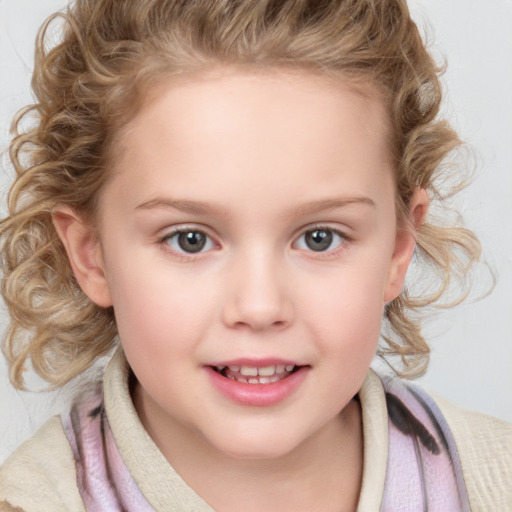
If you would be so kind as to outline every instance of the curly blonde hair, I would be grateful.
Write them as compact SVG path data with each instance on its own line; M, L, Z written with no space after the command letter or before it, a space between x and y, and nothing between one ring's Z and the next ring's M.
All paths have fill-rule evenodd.
M137 113L149 86L161 77L198 71L220 64L250 67L289 67L338 76L365 93L370 89L387 104L394 133L393 149L396 160L398 217L403 222L414 190L424 186L432 199L441 201L454 190L442 186L449 171L444 160L460 143L456 133L438 115L441 101L440 70L428 52L403 0L153 0L77 0L63 13L56 14L45 23L38 37L32 85L37 102L21 111L15 120L10 156L17 175L8 198L9 215L0 223L3 275L2 292L12 320L2 348L10 366L10 377L14 387L23 388L26 363L30 360L36 373L57 388L87 368L116 344L117 329L112 308L102 308L91 302L79 288L52 222L52 208L57 204L66 204L87 218L94 218L97 196L108 175L112 141L117 131ZM444 225L429 217L417 233L416 261L434 270L435 281L428 290L416 295L406 289L386 307L380 354L384 357L399 356L402 363L399 373L412 377L423 373L428 363L429 347L421 333L422 312L443 303L442 297L448 289L460 289L459 296L450 298L453 304L466 295L465 275L479 257L480 247L473 233L457 225ZM48 28L59 19L62 24L60 40L49 44ZM33 116L36 120L29 129L21 130L21 122Z

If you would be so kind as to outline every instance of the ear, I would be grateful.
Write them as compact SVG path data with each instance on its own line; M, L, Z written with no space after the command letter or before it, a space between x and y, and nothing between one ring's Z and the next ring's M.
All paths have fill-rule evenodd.
M94 228L83 220L73 209L65 205L58 205L52 211L52 218L54 226L65 248L73 272L82 290L93 302L102 307L108 307L112 305L111 296L106 277L101 247Z
M423 188L418 187L415 191L411 199L409 207L409 222L402 226L398 227L396 236L394 253L393 254L386 288L384 296L384 302L389 302L398 297L402 290L404 284L406 273L413 255L416 244L416 232L424 221L428 208L429 201L427 191Z

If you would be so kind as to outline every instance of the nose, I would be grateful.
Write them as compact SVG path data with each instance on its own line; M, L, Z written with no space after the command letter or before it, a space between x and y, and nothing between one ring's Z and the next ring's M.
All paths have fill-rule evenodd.
M289 326L293 319L293 308L289 292L289 284L286 278L286 273L276 259L269 255L268 256L252 254L251 256L243 257L237 262L232 262L226 287L227 291L223 311L223 319L225 324L233 328L245 328L255 331L263 331L271 329L281 329Z

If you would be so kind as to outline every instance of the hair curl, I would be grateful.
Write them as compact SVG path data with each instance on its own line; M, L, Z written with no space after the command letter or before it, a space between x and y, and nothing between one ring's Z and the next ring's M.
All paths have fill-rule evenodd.
M442 200L453 192L437 186L451 172L442 162L460 143L456 133L438 115L441 101L440 70L428 52L403 0L151 0L77 0L65 12L52 16L42 28L38 37L32 85L37 101L20 112L14 122L10 154L17 176L8 198L9 215L0 224L3 275L2 292L12 320L2 348L11 368L10 375L13 386L24 388L23 372L28 359L37 373L56 388L64 384L114 347L117 331L112 308L102 308L91 302L79 288L51 220L53 206L64 203L85 217L94 218L98 193L107 178L113 138L121 126L134 116L144 99L144 91L160 77L198 71L221 64L249 67L288 67L339 76L364 92L369 84L388 106L394 134L397 183L397 207L399 219L405 220L410 199L416 187L425 187L432 200ZM402 363L401 374L411 376L421 374L428 364L429 347L421 333L421 312L440 303L444 293L456 283L462 294L451 302L455 303L466 294L465 277L472 264L479 258L480 247L473 233L457 225L444 225L430 217L418 230L416 256L423 266L431 267L437 280L427 293L414 295L407 289L385 308L383 343L378 352L384 357L399 355ZM48 28L59 19L62 23L60 39L49 45ZM29 129L21 130L21 122L32 116L37 120Z

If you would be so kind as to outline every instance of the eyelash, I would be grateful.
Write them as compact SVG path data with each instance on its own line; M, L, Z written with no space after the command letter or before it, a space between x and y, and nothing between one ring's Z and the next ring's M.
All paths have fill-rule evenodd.
M159 239L158 244L165 247L165 249L177 255L183 260L191 259L195 258L201 254L209 251L215 247L215 243L205 230L193 227L181 227L172 231ZM337 254L351 239L341 231L325 225L316 225L303 230L291 246L320 257L324 257ZM326 232L339 238L337 245L333 248L329 248L333 242L332 238L327 249L316 251L310 247L296 247L301 239L310 233L316 232ZM205 238L204 244L196 252L192 251L187 251L180 247L173 247L170 242L174 239L178 240L175 244L179 245L179 235L194 234L199 235Z

